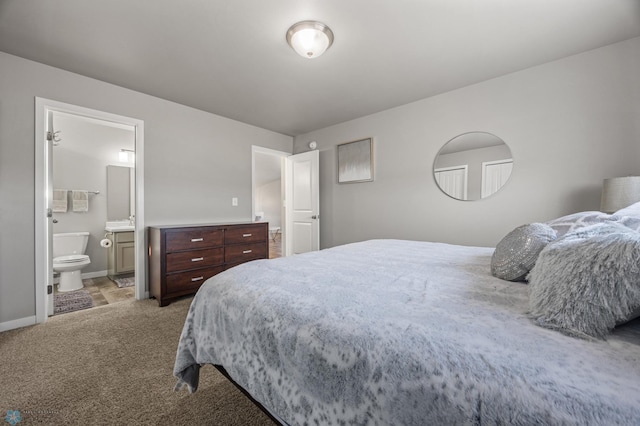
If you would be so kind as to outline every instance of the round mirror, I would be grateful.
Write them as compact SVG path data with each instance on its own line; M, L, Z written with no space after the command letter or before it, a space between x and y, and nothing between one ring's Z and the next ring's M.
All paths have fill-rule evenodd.
M435 181L440 189L446 194L453 198L460 200L476 200L490 196L499 190L505 185L511 174L513 161L510 149L503 140L492 134L485 132L468 132L455 137L449 141L441 148L436 157L433 169Z

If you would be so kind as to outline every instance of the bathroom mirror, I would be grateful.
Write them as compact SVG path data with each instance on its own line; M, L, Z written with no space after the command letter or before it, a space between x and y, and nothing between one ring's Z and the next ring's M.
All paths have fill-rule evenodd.
M132 200L134 196L135 187L133 185L135 180L131 177L134 169L130 167L109 165L107 168L107 220L112 221L123 220L135 215L133 208L134 204Z
M501 189L507 182L512 172L513 162L511 151L505 142L497 136L486 132L475 131L459 135L450 140L441 148L436 157L433 168L434 178L438 186L446 195L459 200L477 200L488 197Z

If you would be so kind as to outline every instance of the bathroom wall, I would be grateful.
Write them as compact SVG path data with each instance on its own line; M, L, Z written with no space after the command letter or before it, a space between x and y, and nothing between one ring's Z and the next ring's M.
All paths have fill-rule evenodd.
M68 211L64 213L54 213L53 219L58 221L53 224L53 233L90 231L86 254L91 258L91 264L81 270L84 277L106 276L107 264L107 249L100 247L99 243L105 233L104 229L107 218L107 165L130 166L130 164L118 161L120 149L135 149L133 129L111 126L106 123L66 114L54 113L54 129L59 132L60 142L53 150L53 174L54 188L58 189L99 191L99 194L89 194L89 212L73 212L70 193L68 197ZM128 193L127 188L121 190Z
M263 220L269 222L269 227L281 227L282 202L281 193L281 180L279 179L262 185L256 189L256 211L264 212L264 216Z

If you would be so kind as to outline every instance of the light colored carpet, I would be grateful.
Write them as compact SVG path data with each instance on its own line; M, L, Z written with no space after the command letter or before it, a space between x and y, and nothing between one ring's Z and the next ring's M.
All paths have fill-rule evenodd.
M185 390L177 392L172 391L176 381L172 374L178 340L191 298L175 301L167 307L158 308L156 300L126 301L52 317L44 324L0 333L0 420L10 410L19 410L24 424L70 425L117 424L152 425L273 425L272 421L247 398L210 365L201 369L200 387L196 393L190 394Z

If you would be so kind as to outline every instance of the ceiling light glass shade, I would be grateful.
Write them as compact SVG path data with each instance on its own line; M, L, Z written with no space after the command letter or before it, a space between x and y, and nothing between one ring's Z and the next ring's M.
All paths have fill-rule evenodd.
M332 45L334 37L331 29L324 24L316 21L302 21L291 26L287 32L286 37L288 44L300 55L306 58L312 59L321 55Z

